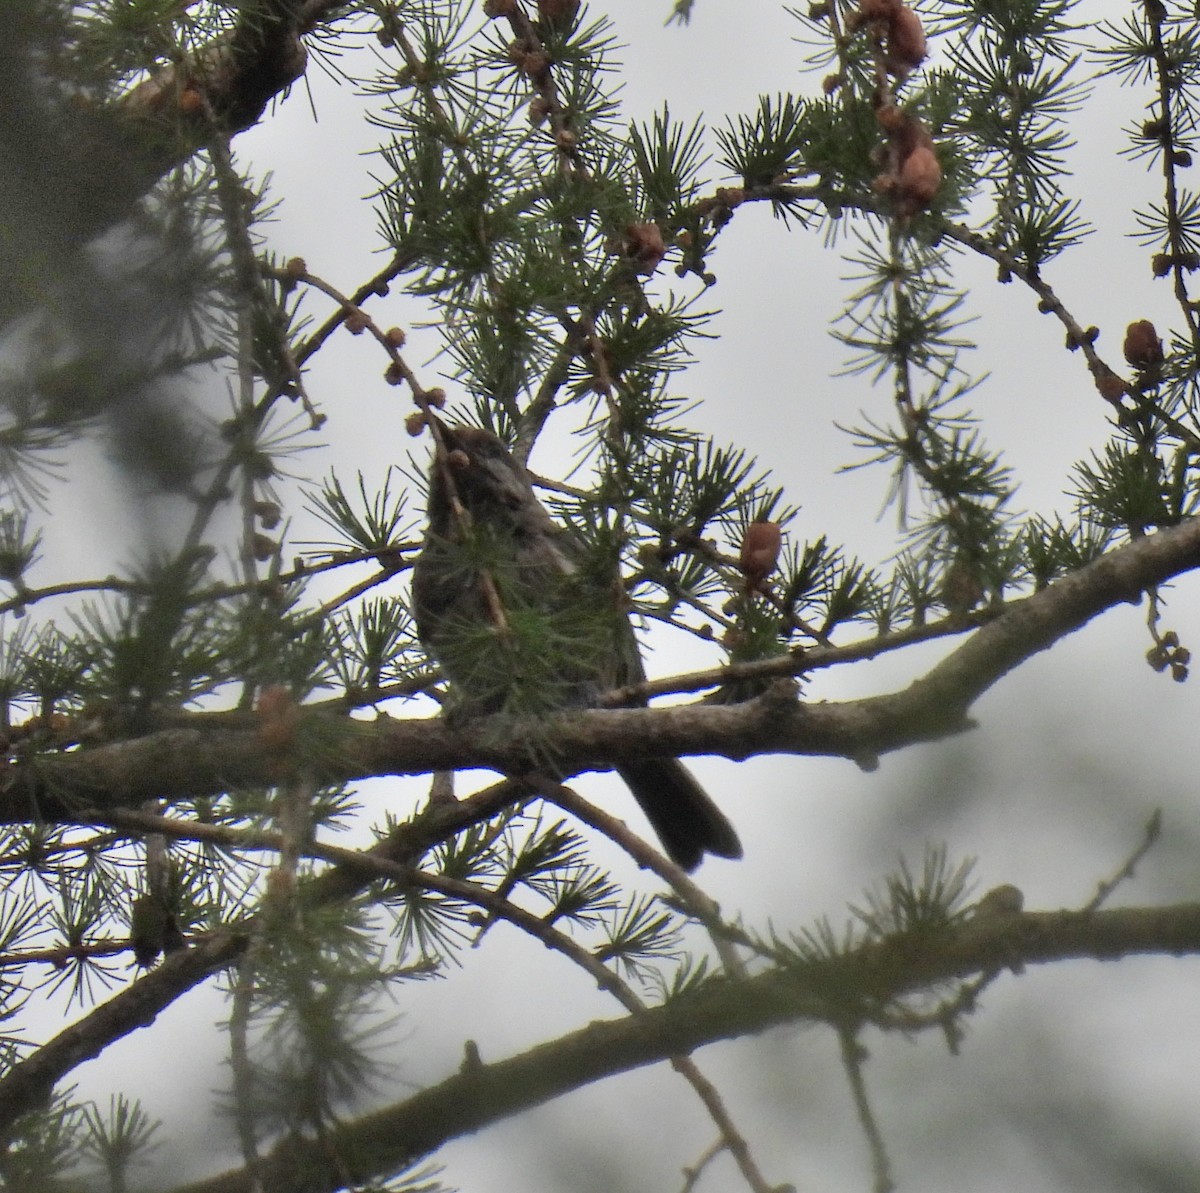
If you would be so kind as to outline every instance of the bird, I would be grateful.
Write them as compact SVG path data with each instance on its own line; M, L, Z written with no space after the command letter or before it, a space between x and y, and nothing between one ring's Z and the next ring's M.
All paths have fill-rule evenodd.
M602 552L589 551L578 535L556 521L538 498L527 470L492 431L471 425L436 422L442 449L435 451L430 471L426 534L412 573L412 605L419 639L450 683L449 715L462 718L505 712L543 713L593 706L604 690L638 683L646 678L616 569ZM742 847L734 827L689 770L674 756L625 760L614 765L648 819L669 858L687 872L697 868L706 853L732 859L742 857Z

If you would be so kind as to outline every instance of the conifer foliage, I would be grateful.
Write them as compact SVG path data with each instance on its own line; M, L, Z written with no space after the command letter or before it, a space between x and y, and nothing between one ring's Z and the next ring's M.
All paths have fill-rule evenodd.
M963 732L984 692L1082 626L1132 602L1145 611L1145 663L1182 684L1191 662L1167 589L1200 562L1200 195L1188 188L1200 106L1200 23L1189 4L1141 0L1106 22L1067 0L825 0L791 11L797 86L732 113L630 115L622 109L621 3L531 0L5 0L0 54L0 662L0 1187L18 1192L437 1190L440 1147L580 1088L664 1061L717 1142L672 1160L684 1188L781 1190L799 1174L763 1160L773 1128L706 1076L695 1050L786 1024L820 1025L838 1047L865 1186L906 1185L862 1036L898 1034L958 1047L985 991L1034 963L1200 952L1200 906L1182 901L1113 910L1104 904L1161 834L1156 815L1116 876L1072 912L1030 911L1010 884L984 894L938 841L887 877L865 874L843 926L791 905L759 924L705 893L706 870L764 884L753 854L687 874L575 777L663 755L775 756L800 775L807 756L841 756L870 771L884 754ZM830 321L863 414L844 423L844 459L901 519L893 551L869 561L798 513L807 494L773 478L747 447L700 434L688 377L725 295L716 261L749 212L771 213L769 237L825 243L853 284L805 320ZM278 192L238 135L271 124L321 71L358 96L378 138L360 216L385 248L371 276L329 278L272 239L272 215L306 197ZM1030 512L974 401L988 387L969 355L988 336L979 263L1033 323L1057 322L1096 436L1058 467L1060 502ZM385 1016L432 980L461 981L510 931L545 947L529 987L585 976L612 1009L507 1057L480 1056L469 1023L438 1078L415 1085L395 1058L404 1032ZM224 1135L211 1154L155 1168L171 1128L113 1079L107 1105L78 1092L79 1066L168 1026L208 988L222 991L224 1019L210 1031L226 1080L211 1110ZM444 426L467 423L501 437L572 545L581 606L544 615L458 501ZM455 657L507 695L503 712L471 716L418 637L408 582L423 536L430 459L483 593ZM1068 167L1080 123L1111 78L1125 84L1125 156L1146 169L1126 227L1092 227ZM1056 288L1056 269L1132 231L1164 304L1103 335ZM696 663L562 709L550 696L596 644L589 627L615 609L647 640L686 642ZM106 543L80 542L65 514L89 469L140 514ZM381 432L319 366L336 349L369 360L395 417ZM825 676L907 651L912 682L840 701L815 697ZM716 0L660 0L686 61L690 21ZM381 475L355 468L356 455L382 437L395 441L394 466ZM754 787L710 791L733 822L753 820ZM1062 395L1026 394L1031 416Z

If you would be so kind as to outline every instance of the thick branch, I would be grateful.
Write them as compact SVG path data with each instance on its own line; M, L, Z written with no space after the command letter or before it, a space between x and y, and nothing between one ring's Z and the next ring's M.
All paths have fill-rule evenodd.
M304 74L307 56L301 38L342 6L339 0L260 0L244 5L232 30L178 62L165 65L113 104L96 111L64 112L60 118L74 128L63 140L71 149L67 164L55 163L55 169L66 170L76 201L63 221L65 237L79 245L128 216L134 204L165 174L187 160L214 137L213 122L227 136L248 129L260 119L268 104ZM185 94L204 96L200 106L185 102Z
M55 1085L77 1066L100 1055L108 1046L139 1028L150 1025L163 1010L218 971L238 961L251 939L252 924L244 923L236 930L222 929L203 936L193 947L169 955L155 970L145 974L5 1072L0 1081L0 1140L16 1118L48 1099ZM354 897L370 882L391 873L395 865L410 865L432 845L470 824L492 816L514 797L509 784L500 784L468 799L429 806L413 823L397 826L389 836L358 856L345 849L328 851L341 859L322 874L303 883L304 899L312 905L325 905ZM146 817L145 832L161 828L160 817ZM267 838L277 846L277 834L260 834L251 841Z
M12 1123L25 1113L45 1107L58 1081L81 1064L98 1056L109 1044L140 1026L149 1026L160 1012L212 974L232 962L245 946L244 936L228 932L214 933L199 947L176 953L156 969L61 1032L57 1037L8 1069L0 1083L0 1138L7 1138Z
M229 135L247 129L258 121L271 99L282 92L304 73L307 55L301 42L299 4L276 1L249 5L229 34L201 49L181 64L164 67L124 97L117 111L118 125L124 128L137 169L128 172L123 193L112 196L121 206L99 216L118 219L154 182L212 140L214 119L221 132ZM189 116L182 111L181 97L184 91L193 88L203 94L204 104Z
M373 776L422 774L437 770L483 767L515 775L529 770L537 757L553 756L565 775L610 767L614 760L644 756L712 754L737 759L764 753L843 756L869 766L882 753L964 730L972 702L1012 669L1116 604L1137 601L1144 590L1200 565L1200 518L1118 548L1034 595L1015 602L975 632L930 671L902 691L848 702L801 703L784 686L742 705L576 712L542 720L494 719L452 729L440 720L379 719L371 724L312 712L302 731L304 762L328 782L350 782ZM270 786L277 772L278 756L263 748L246 713L186 715L179 726L132 740L13 763L0 787L0 822L79 820L89 811L138 806L143 800L212 796L236 786Z
M938 983L1024 966L1082 958L1105 960L1134 954L1200 954L1200 903L1160 909L1125 909L1089 914L1061 912L982 917L923 941L901 940L865 946L841 958L736 982L715 982L675 1003L620 1020L603 1021L495 1064L465 1065L457 1074L411 1098L333 1130L317 1145L289 1139L256 1175L266 1188L291 1189L302 1172L306 1191L343 1189L350 1178L365 1182L395 1173L453 1139L600 1079L686 1053L708 1043L755 1033L800 1020L823 1022L856 1016L855 1006L879 1005ZM254 1185L245 1171L233 1171L177 1189L172 1193L250 1193ZM845 991L852 991L853 1004L847 1005Z

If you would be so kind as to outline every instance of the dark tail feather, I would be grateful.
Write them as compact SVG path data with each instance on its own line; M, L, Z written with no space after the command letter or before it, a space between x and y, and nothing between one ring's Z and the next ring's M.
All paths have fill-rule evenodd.
M699 865L705 852L732 859L742 857L742 846L732 825L685 766L677 758L642 760L616 768L646 815L671 860L689 872Z

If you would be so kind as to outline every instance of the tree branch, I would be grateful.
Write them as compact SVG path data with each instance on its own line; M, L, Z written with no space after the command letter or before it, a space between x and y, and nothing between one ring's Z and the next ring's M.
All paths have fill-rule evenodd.
M140 1027L147 1026L174 1001L218 971L237 962L251 940L252 924L248 921L237 928L216 930L193 941L193 947L177 952L11 1068L0 1078L0 1141L14 1120L49 1097L54 1085L77 1066L100 1055L109 1045ZM329 869L304 884L304 899L314 905L328 904L354 897L373 880L394 874L396 866L409 866L434 843L474 822L489 818L513 799L513 784L503 783L461 801L431 805L414 822L397 826L388 836L363 853L327 847L321 854L334 863ZM166 818L136 813L122 813L120 823L143 832L161 832L173 826ZM219 826L199 825L190 834L234 846L236 836ZM278 833L246 833L244 848L279 847L282 843Z
M305 73L307 54L301 39L343 6L343 0L260 0L243 5L234 28L178 62L163 66L113 104L86 117L94 133L75 153L77 173L92 182L86 201L79 204L67 226L77 243L85 242L128 215L133 205L164 175L184 162L212 140L214 117L219 131L230 136L251 127L260 119L268 104ZM203 93L204 108L191 111L181 98L189 90ZM78 133L84 132L84 117L78 118ZM103 187L93 185L96 178L103 179Z
M150 1025L160 1012L219 969L233 962L246 945L245 935L225 930L209 936L200 947L175 953L156 969L128 986L121 994L105 1002L25 1058L10 1067L0 1082L0 1139L7 1139L11 1125L24 1114L49 1103L55 1085L66 1073L99 1055L108 1045L138 1027Z
M715 981L675 1002L620 1020L602 1021L494 1064L471 1065L411 1098L330 1131L319 1143L289 1138L255 1174L269 1188L290 1188L293 1177L303 1171L306 1190L334 1192L351 1179L365 1182L398 1172L449 1141L603 1078L670 1058L715 1041L758 1033L783 1023L843 1019L854 1010L841 1000L849 989L860 1002L880 1004L932 985L984 973L1081 958L1104 960L1136 954L1200 954L1200 903L1157 909L1123 909L1090 914L1063 911L976 918L927 940L902 938L866 945L826 962L767 973L746 981ZM171 1193L251 1193L253 1181L245 1171L233 1171L177 1188Z
M1137 602L1144 590L1200 565L1200 519L1193 519L1115 549L1031 596L1011 603L996 619L978 629L931 670L901 691L852 701L807 704L796 700L786 680L758 699L738 705L580 711L537 720L495 718L453 728L441 720L380 718L369 723L310 712L298 739L305 743L302 761L328 783L474 767L517 775L534 768L550 751L566 777L584 770L609 768L614 760L661 755L715 755L738 759L765 753L842 756L870 768L883 753L966 730L970 705L1008 672L1116 604ZM0 822L75 822L101 810L137 806L144 800L212 796L236 786L271 786L278 759L259 742L252 714L184 714L178 726L136 739L13 762L0 785Z

